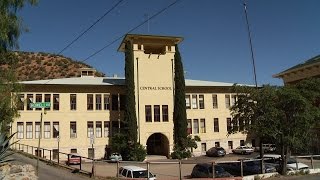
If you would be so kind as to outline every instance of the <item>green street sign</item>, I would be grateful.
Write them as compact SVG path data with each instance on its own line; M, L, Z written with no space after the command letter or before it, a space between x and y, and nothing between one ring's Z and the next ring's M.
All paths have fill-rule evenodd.
M51 104L50 102L38 102L34 103L30 103L30 108L50 108Z

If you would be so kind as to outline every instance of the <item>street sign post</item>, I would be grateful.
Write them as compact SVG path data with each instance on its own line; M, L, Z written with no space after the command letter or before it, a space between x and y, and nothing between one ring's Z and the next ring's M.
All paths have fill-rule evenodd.
M51 104L50 102L38 102L34 103L30 103L30 108L50 108Z
M38 139L37 157L37 163L36 170L36 174L39 175L39 156L41 155L40 150L40 141L42 133L41 134L42 130L42 124L43 112L41 112L40 121L40 131ZM38 102L34 103L30 103L30 108L50 108L51 104L51 102ZM46 112L43 113L46 114ZM42 151L44 151L43 149Z

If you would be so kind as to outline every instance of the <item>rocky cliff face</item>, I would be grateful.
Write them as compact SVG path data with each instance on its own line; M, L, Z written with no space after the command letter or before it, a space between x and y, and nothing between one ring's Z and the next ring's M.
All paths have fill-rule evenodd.
M28 164L24 165L13 165L8 163L6 164L0 165L0 179L3 180L37 180L38 178L35 174L35 169L32 165Z

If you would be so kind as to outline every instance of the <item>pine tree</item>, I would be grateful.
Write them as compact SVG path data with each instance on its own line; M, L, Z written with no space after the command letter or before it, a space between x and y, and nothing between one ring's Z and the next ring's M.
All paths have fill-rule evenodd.
M174 120L174 143L176 147L174 147L178 150L182 150L182 151L186 149L187 131L187 117L186 113L185 94L185 83L183 65L181 59L180 53L178 49L178 46L176 44L175 49L176 47L176 52L174 58L174 62L175 74L174 78L175 84L174 105L173 122Z
M137 124L135 104L135 100L134 71L134 62L133 55L132 42L128 41L125 46L125 68L126 88L126 104L124 117L124 121L125 129L127 134L128 142L135 143L137 143Z

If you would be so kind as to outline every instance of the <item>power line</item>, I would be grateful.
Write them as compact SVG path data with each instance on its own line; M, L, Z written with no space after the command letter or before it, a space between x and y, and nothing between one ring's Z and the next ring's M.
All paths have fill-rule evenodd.
M59 52L58 54L60 54L68 48L74 43L81 37L85 34L94 26L100 21L113 10L124 0L119 0L116 4L107 11L99 18L90 26L84 31L80 34L72 41Z
M121 36L115 39L108 44L103 47L92 54L82 61L80 62L84 62L88 60L94 56L110 46L116 42L121 39L127 34L128 34L137 29L146 23L150 20L154 18L162 13L180 1L182 0L177 0L175 1L159 11L144 21L133 28L131 29L127 32Z

